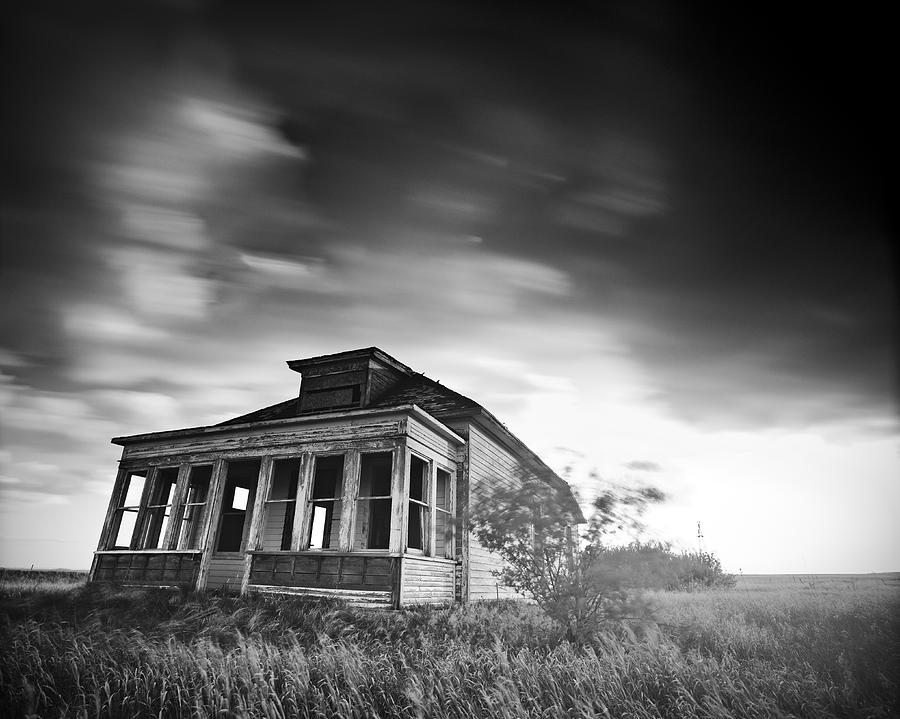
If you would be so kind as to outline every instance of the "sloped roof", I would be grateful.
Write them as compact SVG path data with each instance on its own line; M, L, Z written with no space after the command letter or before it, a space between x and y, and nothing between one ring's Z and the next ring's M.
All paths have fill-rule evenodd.
M215 426L221 426L292 418L299 415L299 404L298 397L295 395L289 399L254 411L219 423Z
M438 419L483 409L477 402L421 374L417 374L400 381L382 397L369 406L376 407L389 407L414 404Z

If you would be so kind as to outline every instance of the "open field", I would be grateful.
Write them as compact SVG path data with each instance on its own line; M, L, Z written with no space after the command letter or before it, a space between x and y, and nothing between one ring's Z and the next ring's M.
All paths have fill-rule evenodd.
M583 646L574 646L532 606L510 603L383 613L260 597L183 596L165 591L83 586L83 577L24 577L6 574L0 582L0 716L131 716L576 717L885 717L900 715L897 678L900 674L900 585L897 574L806 578L742 577L734 590L691 593L653 592L657 623L637 622L629 628L615 628Z

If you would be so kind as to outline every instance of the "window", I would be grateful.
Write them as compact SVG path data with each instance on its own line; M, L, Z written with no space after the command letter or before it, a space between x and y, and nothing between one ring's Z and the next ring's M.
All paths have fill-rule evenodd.
M442 469L436 469L435 516L435 556L453 558L454 554L454 526L452 510L452 482L450 473Z
M352 549L388 549L390 541L391 505L392 452L361 454L359 490L357 504L356 526L352 537Z
M260 467L260 459L228 462L226 483L225 483L217 546L217 552L241 552L246 544L246 535L249 528L248 515L252 510L252 504Z
M156 472L148 502L147 513L144 522L144 536L140 548L147 549L168 549L164 545L166 533L170 518L172 497L178 474L178 467L161 468Z
M337 549L339 545L339 531L342 502L344 462L344 455L316 456L310 503L310 531L307 542L308 549Z
M192 467L190 471L187 490L181 516L181 520L176 545L176 549L200 549L202 527L207 505L208 495L212 473L212 465Z
M116 510L111 534L115 537L111 549L132 549L138 544L135 537L138 517L147 474L147 470L128 472L125 478L125 485L122 490L122 503Z
M265 519L262 528L262 548L266 550L291 550L291 545L300 467L300 458L276 460L273 464L272 479L268 498L266 502Z
M409 501L407 525L407 548L427 553L430 549L430 537L429 464L415 455L411 456L409 484Z

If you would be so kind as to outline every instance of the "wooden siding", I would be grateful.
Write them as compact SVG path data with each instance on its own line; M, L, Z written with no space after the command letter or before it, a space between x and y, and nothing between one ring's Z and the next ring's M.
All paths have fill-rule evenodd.
M468 430L469 472L469 502L476 504L483 495L493 487L501 485L514 486L517 480L520 463L513 455L476 426L470 425ZM474 535L470 532L468 537L467 576L467 600L517 598L521 596L513 590L501 584L493 572L502 568L502 560L479 544Z
M455 596L456 562L451 560L406 555L402 559L400 602L401 606L417 604L449 604L454 602Z
M244 556L236 554L232 555L214 555L210 558L208 571L205 589L223 589L235 591L239 591L240 589L245 567Z
M359 419L345 419L339 422L300 426L275 430L271 428L246 428L239 430L230 430L221 434L171 438L128 445L123 452L123 462L142 460L149 464L159 464L162 459L171 465L173 458L183 458L187 461L210 455L220 456L225 453L235 457L246 455L298 453L302 451L338 451L361 441L396 437L401 434L401 423L399 419L374 419L366 421Z
M200 565L200 553L186 552L103 552L95 554L91 571L92 580L152 586L181 586L187 588L193 588L196 582Z
M410 416L407 423L407 434L411 442L411 448L421 450L427 450L444 459L454 463L456 456L456 443L453 443L428 427L414 417Z

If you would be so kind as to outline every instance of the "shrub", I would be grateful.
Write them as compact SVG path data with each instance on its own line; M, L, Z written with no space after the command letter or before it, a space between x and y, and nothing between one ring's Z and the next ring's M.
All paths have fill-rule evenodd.
M604 578L606 586L617 589L663 589L681 591L714 588L729 588L735 585L735 577L724 572L717 556L707 552L675 553L668 544L656 542L634 542L626 546L615 547L595 546L590 549L592 558L590 569L591 573Z

